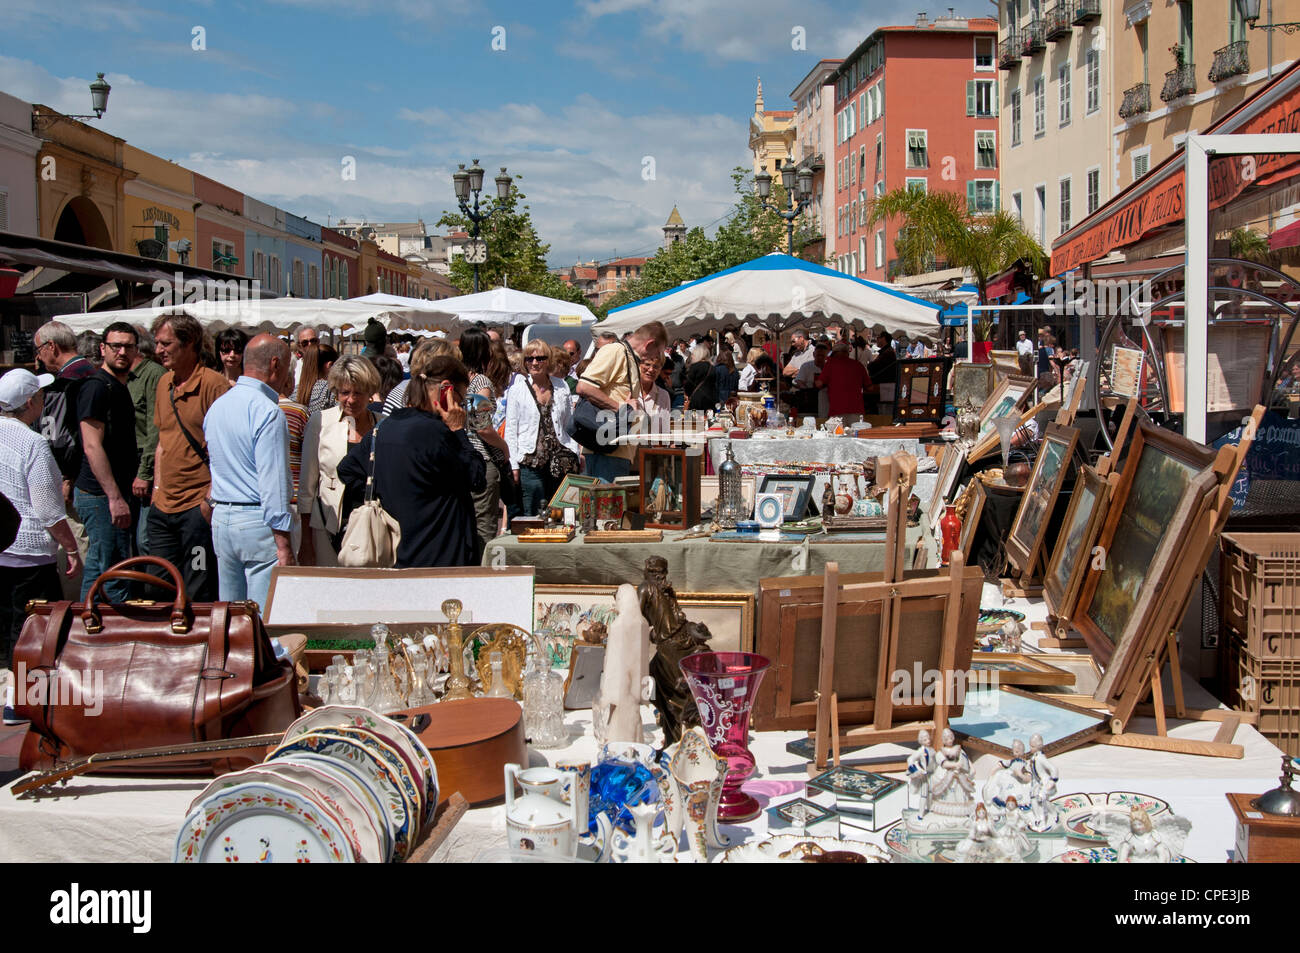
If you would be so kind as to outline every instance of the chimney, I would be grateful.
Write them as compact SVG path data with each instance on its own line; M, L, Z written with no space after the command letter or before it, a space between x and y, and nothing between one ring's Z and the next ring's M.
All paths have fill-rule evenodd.
M929 25L927 15L924 11L917 14L916 22L916 26L920 27Z

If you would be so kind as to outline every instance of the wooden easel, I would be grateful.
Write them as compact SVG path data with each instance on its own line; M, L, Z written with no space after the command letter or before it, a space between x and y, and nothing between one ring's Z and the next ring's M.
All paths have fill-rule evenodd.
M1106 704L1111 712L1111 734L1097 738L1103 744L1238 759L1244 757L1244 747L1231 742L1244 713L1187 709L1183 695L1176 630L1185 614L1196 581L1210 557L1232 509L1231 487L1244 461L1265 410L1257 405L1250 417L1251 424L1238 445L1221 447L1213 467L1220 483L1194 521L1189 545L1169 582L1166 590L1185 594L1177 601L1165 601L1130 656L1123 690L1116 702ZM1220 726L1211 742L1168 737L1166 719L1169 714L1181 719L1219 722ZM1139 704L1149 691L1152 702L1149 710L1157 723L1155 735L1126 730L1130 721L1139 711ZM1161 676L1166 663L1170 668L1174 699L1172 708L1166 707Z
M1062 426L1073 426L1081 400L1087 377L1087 367L1077 373L1069 403L1062 402L1055 419L1055 423Z
M915 481L916 461L911 455L898 453L880 463L878 480L888 487L888 517L882 581L840 585L838 563L828 562L825 572L817 697L816 727L812 733L815 760L807 766L810 774L822 773L830 763L839 767L842 743L859 747L915 740L922 728L938 734L947 725L950 676L956 663L956 647L962 595L964 560L960 550L953 553L946 575L904 581L906 525L906 500ZM894 725L890 675L896 670L903 598L946 596L939 675L933 719ZM880 597L880 626L877 677L874 699L873 724L854 727L843 733L839 730L838 699L833 687L838 605L846 593ZM873 772L904 771L906 760L890 763L872 762Z

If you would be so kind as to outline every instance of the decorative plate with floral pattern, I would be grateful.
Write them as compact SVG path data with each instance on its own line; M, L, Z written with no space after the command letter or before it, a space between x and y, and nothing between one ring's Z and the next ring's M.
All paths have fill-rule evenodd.
M179 863L270 863L351 862L355 859L350 844L339 824L313 800L282 786L258 782L240 785L219 791L203 801L188 815L179 832L172 860Z

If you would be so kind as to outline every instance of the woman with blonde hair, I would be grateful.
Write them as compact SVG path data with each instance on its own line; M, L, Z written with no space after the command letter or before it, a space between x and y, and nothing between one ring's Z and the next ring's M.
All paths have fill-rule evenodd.
M738 386L739 391L748 392L754 390L754 384L757 373L757 362L765 353L763 348L755 346L750 348L745 357L745 365L740 372Z
M368 405L379 386L379 374L370 360L359 356L346 356L335 362L328 375L328 384L337 396L336 405L311 415L303 436L298 502L303 534L300 551L300 563L304 565L336 566L338 549L354 499L345 500L345 486L338 474L339 462L373 429L376 420Z
M430 338L421 342L412 354L411 361L413 367L416 355L423 355L428 358L443 356L450 356L459 359L459 353L454 344L444 338ZM405 380L395 385L385 398L384 405L384 413L389 416L406 405L406 392L409 385L409 380Z
M553 352L547 343L539 339L530 342L523 351L528 374L517 377L508 390L505 436L514 475L521 491L521 508L524 515L535 515L541 512L567 474L577 472L581 465L581 448L569 434L571 423L571 404L568 387L562 378L552 374Z

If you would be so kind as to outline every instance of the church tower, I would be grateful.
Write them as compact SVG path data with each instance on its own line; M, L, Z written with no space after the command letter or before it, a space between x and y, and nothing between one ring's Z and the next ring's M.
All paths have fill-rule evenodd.
M663 248L667 248L684 240L687 231L684 221L675 205L662 229L664 236Z

